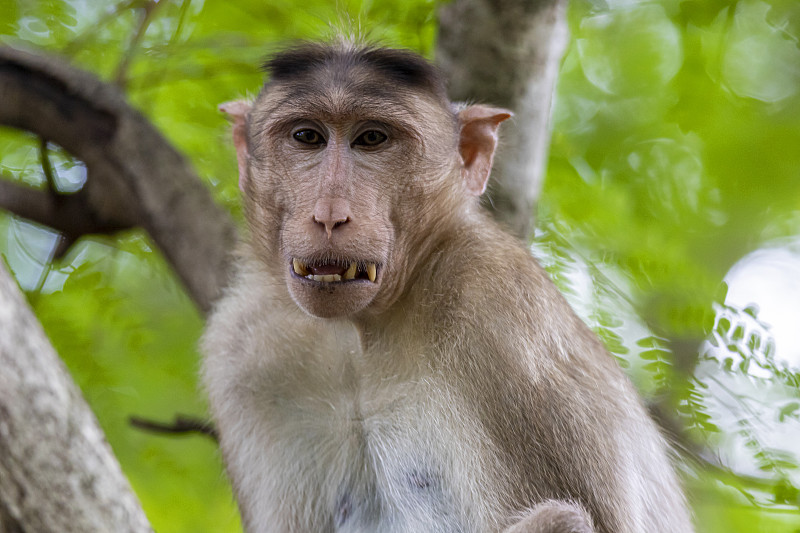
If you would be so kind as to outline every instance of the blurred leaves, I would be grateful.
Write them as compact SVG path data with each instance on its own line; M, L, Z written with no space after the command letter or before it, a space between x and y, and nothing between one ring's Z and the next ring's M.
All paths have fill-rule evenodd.
M635 95L641 91L651 91L659 88L670 81L678 72L683 61L682 36L675 24L669 19L663 6L654 3L641 5L638 9L606 10L584 17L580 24L580 36L575 42L582 69L588 81L607 94Z
M759 305L731 304L724 278L733 265L751 251L800 235L800 101L797 74L800 64L800 3L788 1L574 1L569 14L573 38L562 69L555 107L550 164L539 210L539 228L533 248L576 309L618 358L626 359L629 374L660 413L675 413L687 440L681 444L700 453L691 490L701 496L695 506L700 531L795 531L800 520L797 495L799 370L800 362L787 363L798 348L775 341L769 324L759 318ZM741 513L735 509L750 504L773 510L762 515ZM785 310L800 324L800 302L787 301ZM786 270L786 284L795 274Z
M719 66L721 80L736 96L756 99L768 103L776 103L796 95L800 84L800 50L797 45L797 36L786 29L786 21L776 21L777 25L770 20L772 6L766 2L744 1L727 10L723 10L710 28L710 34L724 34L724 48Z

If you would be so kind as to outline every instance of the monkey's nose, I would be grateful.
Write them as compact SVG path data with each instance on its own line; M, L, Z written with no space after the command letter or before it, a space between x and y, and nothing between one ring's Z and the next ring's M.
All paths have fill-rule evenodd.
M317 201L313 214L313 220L317 223L324 226L330 240L332 232L335 229L350 221L351 217L350 209L347 200L340 198L322 198Z

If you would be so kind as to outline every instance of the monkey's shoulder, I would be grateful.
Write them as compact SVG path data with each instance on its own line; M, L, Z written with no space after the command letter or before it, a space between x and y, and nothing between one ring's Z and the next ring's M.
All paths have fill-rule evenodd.
M496 222L482 218L480 224L475 223L450 234L443 241L440 249L433 259L430 271L434 278L434 284L451 288L450 294L457 294L460 298L459 305L463 304L470 308L481 306L501 317L507 314L517 314L531 310L540 314L545 311L561 314L570 312L568 306L545 271L527 248L516 238L500 228Z
M461 339L466 343L481 345L492 353L516 352L522 354L547 355L607 360L607 355L601 343L576 314L537 260L516 238L503 231L493 222L487 220L484 226L460 232L444 244L440 255L443 259L430 270L430 285L420 284L412 298L419 303L415 308L420 314L420 327L450 335L453 341Z

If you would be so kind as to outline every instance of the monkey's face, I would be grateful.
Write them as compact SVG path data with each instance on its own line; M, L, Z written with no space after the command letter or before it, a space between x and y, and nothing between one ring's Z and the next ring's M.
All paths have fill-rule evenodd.
M366 47L354 48L345 43L340 46L306 44L277 55L265 65L272 78L254 103L232 102L221 106L234 120L233 134L239 163L240 178L254 251L275 279L283 280L293 300L309 314L320 317L354 316L381 312L389 307L431 262L427 260L448 232L458 231L469 210L477 208L477 198L485 189L497 140L497 126L512 115L506 110L481 106L462 107L457 114L447 99L442 78L426 60L408 51Z
M255 251L274 274L284 280L294 301L309 314L320 317L348 316L383 309L401 294L425 239L429 238L437 217L443 220L452 197L458 193L458 160L457 123L451 111L429 100L398 92L392 97L377 97L333 84L326 88L295 92L280 86L264 92L255 104L249 118L249 171L244 187ZM429 228L421 235L420 228Z

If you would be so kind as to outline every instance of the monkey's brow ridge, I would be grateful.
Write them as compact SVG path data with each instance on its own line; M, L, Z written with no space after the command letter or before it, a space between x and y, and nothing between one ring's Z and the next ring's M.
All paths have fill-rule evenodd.
M417 54L407 50L365 46L356 48L316 43L304 43L279 53L265 62L263 68L269 74L271 82L289 82L298 80L328 67L334 72L348 72L357 67L362 67L385 79L413 88L427 91L440 98L446 98L446 89L444 79L436 67Z

